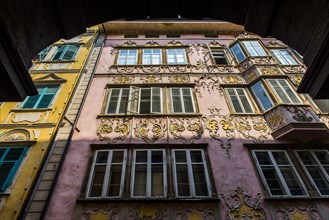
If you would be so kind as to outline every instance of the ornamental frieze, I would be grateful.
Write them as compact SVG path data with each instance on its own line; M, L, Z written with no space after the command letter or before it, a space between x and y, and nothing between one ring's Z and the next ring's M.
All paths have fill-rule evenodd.
M289 74L288 76L294 85L297 86L299 85L303 77L303 75L301 74L295 74L293 75Z
M305 73L307 68L305 68L307 67L303 65L299 65L297 66L283 66L280 68L284 71L282 72L289 73Z
M133 77L131 77L123 75L124 76L117 76L113 77L112 81L113 81L114 84L129 84L133 83Z
M265 220L266 218L266 214L264 210L260 205L261 197L260 193L257 194L255 198L252 197L250 193L246 193L244 190L239 187L236 190L228 196L223 195L225 194L220 194L223 199L225 204L228 208L227 212L226 217L227 220L237 220L246 219L261 220Z
M255 143L260 143L267 139L271 133L271 132L265 121L262 117L254 116L256 117L248 116L246 117L234 117L233 121L234 119L235 126L238 132L243 135L246 139L250 139L251 140Z
M280 71L276 68L264 67L266 68L262 68L261 71L261 73L264 75L280 75Z
M178 76L169 77L168 80L172 83L177 83L175 84L184 83L189 83L190 81L190 79L188 75L176 75Z
M147 143L154 143L161 138L165 137L167 130L166 124L166 120L162 118L150 118L146 119L137 119L136 123L135 124L134 133L136 137L141 139L145 141Z
M11 130L1 133L0 136L0 141L29 141L31 140L31 136L29 131L24 129L13 129L15 130Z
M178 140L183 143L193 143L197 140L201 139L202 138L204 133L204 129L203 124L201 118L169 118L169 132L173 137L176 140Z
M320 215L318 210L314 204L303 202L299 202L301 203L289 203L281 204L281 207L277 207L274 212L274 219L279 220L293 219L322 220L321 215ZM324 220L327 218L323 219Z
M167 219L167 206L163 204L154 204L156 203L150 204L140 204L136 203L138 204L134 206L129 208L129 218L135 220L158 220Z
M195 219L210 220L214 220L215 218L215 207L212 205L206 205L196 204L194 205L190 204L188 205L178 205L176 209L176 214L175 219L180 220Z
M160 83L161 81L161 77L159 76L154 75L150 74L151 75L141 76L140 79L144 84L149 84Z
M81 220L85 220L102 219L111 219L109 220L116 219L120 214L120 209L118 206L114 205L110 205L88 204L89 205L84 205L84 207L82 209L81 216Z
M239 76L235 76L229 75L227 76L225 76L221 77L222 81L226 84L244 84L244 80Z
M100 123L98 126L97 132L96 133L99 138L101 141L105 141L109 143L115 143L120 140L122 141L126 139L129 135L130 137L130 132L132 120L130 117L130 119L124 118L126 119L114 118L101 118L100 121L99 119Z
M201 90L202 88L205 92L206 90L210 93L216 89L217 90L219 90L220 84L219 85L219 80L217 76L204 74L205 75L200 76L196 81L195 79L195 92L200 96L198 97L202 98Z

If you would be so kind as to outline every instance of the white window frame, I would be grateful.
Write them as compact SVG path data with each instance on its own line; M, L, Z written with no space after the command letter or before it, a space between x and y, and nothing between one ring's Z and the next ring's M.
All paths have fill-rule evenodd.
M270 49L276 59L280 64L285 65L299 65L297 61L294 58L289 52L287 49Z
M245 59L246 61L247 56L244 50L238 41L237 43L236 43L231 46L230 45L230 50L234 56L238 63L240 63L244 61ZM239 50L243 56L243 59L240 60L237 55L235 50L232 48L236 47L240 49Z
M92 168L89 175L86 193L86 197L89 198L121 198L124 188L124 184L126 168L127 156L127 149L115 149L113 150L97 150L94 155L92 164ZM120 183L120 189L119 196L114 196L112 197L106 196L108 187L110 171L111 169L113 152L115 151L123 151L124 153L122 164L122 171ZM91 183L92 185L94 171L97 157L99 152L109 152L106 164L105 174L103 182L102 192L100 197L92 197L90 196L91 190Z
M263 57L268 56L267 52L266 52L265 48L263 48L259 40L242 40L241 42L243 46L249 55L249 56L254 57ZM258 52L257 48L261 48L261 49L264 53L263 55L259 53L259 50ZM249 42L250 44L250 46L248 46L247 47L246 42ZM254 45L255 41L258 45L256 46ZM253 51L253 53L250 52Z
M178 114L194 114L196 113L196 109L194 95L192 88L185 87L174 87L170 88L170 93L171 109L171 113ZM173 100L172 93L172 89L179 89L180 93L180 97L182 109L182 112L174 112ZM190 90L190 94L192 102L193 112L185 112L185 106L183 98L183 94L182 89L186 89L188 88Z
M162 50L162 49L146 48L141 52L143 52L142 57L142 63L143 65L161 65L163 63ZM160 51L160 58L159 63L155 63L155 64L153 62L153 58L154 50L156 50ZM145 50L149 50L151 51L150 58L150 64L145 64L144 61Z
M137 110L138 108L137 114L141 114L140 111L141 95L141 89L150 89L150 114L162 114L163 112L163 94L162 89L164 88L160 87L149 87L147 88L139 88L139 94L138 105ZM155 88L159 88L160 90L160 112L154 112L153 109L153 89ZM138 88L137 86L136 88Z
M176 198L210 198L211 196L212 190L209 175L205 156L204 151L203 149L172 149L172 158L173 174L174 184L175 194ZM205 176L207 184L208 194L207 196L196 196L196 192L195 187L193 172L191 157L190 152L193 151L200 151L202 155L202 163L204 167ZM179 196L178 193L177 177L176 166L176 161L175 152L178 151L185 151L187 156L186 157L186 162L188 169L188 175L190 191L190 196Z
M300 197L309 197L309 195L307 189L304 184L300 176L291 160L289 156L285 150L252 150L252 155L256 164L256 165L258 172L267 191L271 197ZM267 152L271 160L273 168L274 168L278 176L280 182L286 194L287 195L272 195L271 191L268 185L265 177L263 174L262 169L257 158L256 153L257 152ZM291 167L296 176L296 177L299 182L302 189L305 193L305 195L292 195L284 177L283 176L277 163L272 153L273 152L283 152L288 160Z
M105 111L106 114L127 114L127 113L129 109L130 99L130 95L131 95L130 93L131 89L130 87L128 88L110 88L109 91L109 95L107 101L107 103ZM109 103L110 105L110 100L112 95L113 89L117 89L120 90L117 104L115 113L108 113ZM128 104L126 105L128 105L126 109L126 112L124 113L118 113L119 111L120 106L122 99L121 101L122 96L122 92L124 89L128 89L129 91Z
M238 114L248 114L255 113L255 111L253 107L252 103L245 89L243 88L225 88L226 94L229 100L229 102L233 111ZM231 99L231 96L228 91L230 89L232 89L234 91L235 95L237 98L239 104L243 112L236 112L234 105ZM240 100L240 96L237 92L237 89L241 89L243 91L244 95L245 96L252 111L253 112L246 112L245 107L242 103L241 98Z
M173 48L169 49L166 49L167 54L166 59L167 57L167 64L172 65L186 65L188 63L187 60L187 56L185 48ZM184 52L184 63L178 63L177 58L177 50L183 50ZM175 62L173 63L169 63L168 59L169 51L169 50L173 50L174 52L174 58Z
M299 96L298 95L291 86L289 82L285 79L266 79L266 81L270 86L273 91L276 95L276 96L280 101L281 103L286 104L302 104L302 102ZM276 81L276 82L280 89L284 94L289 101L290 102L284 102L278 93L275 89L271 82L272 80ZM300 102L294 102L281 84L280 81L285 81L288 86L288 87L298 100Z
M138 49L120 49L119 52L118 57L116 63L118 65L137 65L138 59ZM136 51L136 55L135 60L133 64L128 64L128 61L129 55L131 51ZM123 50L124 52L124 50L128 52L124 60L125 60L124 64L119 64L120 57L122 53Z
M272 98L269 94L267 90L264 85L263 81L258 81L257 83L253 84L250 88L251 91L256 99L259 106L261 107L262 111L267 111L275 106L274 102L273 102ZM269 100L272 105L272 106L267 109L264 108L263 104L260 99L255 93L252 88L254 85L258 84L259 82L265 94L268 98Z
M322 197L329 197L329 195L322 195L316 184L308 171L304 163L298 154L298 152L309 152L312 156L316 163L316 165L320 170L326 179L326 180L329 185L329 176L325 169L324 170L323 166L314 153L314 152L319 151L325 151L329 156L329 151L324 149L322 150L298 150L294 151L295 155L307 176L310 181L311 182L313 186Z
M228 56L227 56L225 48L220 48L210 47L211 57L212 55L213 63L216 65L230 65L230 63L228 59ZM217 54L220 54L222 52L223 54L223 58L225 59L226 63L227 64L217 64L216 61L216 57L222 57Z
M133 152L132 166L131 177L131 184L130 188L132 198L166 198L167 196L167 176L166 163L167 165L166 158L166 153L165 149L134 149ZM146 161L147 169L147 173L146 192L146 196L134 196L134 188L136 161L136 152L138 152L139 151L146 151L147 153L147 163ZM164 189L163 187L164 196L152 196L152 174L153 176L152 169L152 152L154 151L162 151L163 157L162 163L163 167L163 183ZM157 164L159 163L154 163Z

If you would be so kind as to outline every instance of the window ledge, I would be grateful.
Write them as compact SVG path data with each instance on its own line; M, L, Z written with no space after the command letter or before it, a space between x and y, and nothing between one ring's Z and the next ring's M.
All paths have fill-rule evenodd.
M37 109L29 108L23 108L25 109L21 108L15 108L17 109L12 109L9 111L14 112L39 112L52 111L52 108L38 108L40 109L36 108Z
M36 143L38 141L1 141L0 144L0 146L25 146L29 147ZM0 194L1 196L1 192Z
M199 113L186 114L182 113L183 114L101 114L97 115L97 118L102 118L104 117L113 118L120 117L118 118L131 117L143 117L141 118L148 117L200 117L203 115Z
M329 200L329 197L317 197L311 196L313 197L264 197L264 200L271 201L284 201L293 200L297 201L302 200L308 201L309 200L315 201L313 200Z
M33 61L33 64L49 63L71 63L76 62L75 58L74 60L54 60L40 61Z
M95 199L87 198L80 197L82 198L77 199L77 203L107 203L111 202L120 203L146 203L144 202L151 203L159 203L163 202L170 203L183 203L187 202L192 203L207 203L211 202L211 203L215 202L216 203L220 201L220 199L216 198L204 198L196 199L198 198L192 199L167 199L169 198L157 199L146 198L142 199L128 198L119 198L115 199L111 198L99 198Z

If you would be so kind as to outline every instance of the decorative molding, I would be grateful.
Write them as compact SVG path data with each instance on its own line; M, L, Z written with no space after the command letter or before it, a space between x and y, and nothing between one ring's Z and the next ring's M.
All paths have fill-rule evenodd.
M313 120L313 118L306 115L309 110L308 108L304 107L290 106L292 107L286 107L286 109L290 112L294 114L292 117L294 120L301 122L309 122Z
M201 91L201 87L203 90L207 90L210 93L216 89L217 90L219 90L219 80L217 76L213 76L205 74L201 76L196 80L195 81L195 91L198 95L199 93L199 97L202 98Z
M121 46L126 47L133 47L137 46L137 43L130 40L126 42L121 45Z
M167 44L167 46L183 46L185 45L180 42L175 40L171 40L173 41L169 41Z
M193 204L189 204L187 205L179 205L177 206L175 219L180 220L196 219L209 220L214 220L215 218L215 209L213 206L207 205L196 204L192 205Z
M142 65L144 66L140 66L139 69L141 69L143 73L160 73L162 69L162 66L160 65L154 65L148 66Z
M264 75L280 75L280 71L276 68L264 67L266 68L262 68L261 71L261 73Z
M236 39L259 39L259 36L249 33L248 33L244 32L246 33L241 34L236 37Z
M60 40L63 42L61 43L68 44L76 44L81 43L79 44L83 43L83 41L81 37L82 36L79 36L75 37L71 39L66 40L64 39Z
M139 119L135 124L135 129L134 127L135 135L136 137L141 139L145 141L147 143L154 143L161 138L163 138L166 134L167 129L166 126L166 120L151 118L147 118L149 119ZM151 135L150 133L151 130Z
M223 194L220 194L228 208L226 216L227 220L237 220L246 219L265 220L266 218L266 214L264 210L260 205L261 196L259 192L254 199L251 195L251 194L244 192L244 190L239 187L237 187L237 189L227 197Z
M175 140L179 140L183 143L187 143L189 144L194 143L194 141L201 139L204 133L204 129L201 118L169 118L169 130L170 134L174 137Z
M157 47L159 46L159 43L153 40L152 40L148 42L144 45L148 47L154 47L152 46Z
M126 139L130 134L131 125L132 119L130 118L125 118L124 120L119 118L102 118L98 121L100 121L100 125L98 127L97 131L97 135L101 141L106 141L109 143L115 143L120 140L122 141Z
M218 42L214 40L209 43L209 47L225 47L225 45Z
M168 78L168 80L172 83L178 83L176 84L183 83L189 83L190 81L190 80L188 75L176 75L178 76L173 76Z
M297 66L281 66L281 69L286 73L303 73L303 74L305 73L307 68L305 68L307 67L303 65L299 65Z
M206 70L207 66L203 60L199 59L197 62L197 64L198 65L194 66L196 70Z
M34 123L38 121L39 121L43 114L41 113L16 113L13 118L12 121L14 123L25 122L23 121Z
M114 76L112 81L113 81L114 84L131 84L133 81L133 77L128 77L130 76L121 75L123 76Z
M162 204L138 204L133 207L129 208L129 217L135 220L157 220L166 219L167 215L167 209L166 205Z
M276 41L271 41L267 43L266 46L269 47L277 47L284 48L287 46Z
M120 213L120 210L118 206L114 205L104 205L94 204L90 204L85 206L82 208L81 216L81 220L85 220L102 219L113 220L117 219Z
M142 76L140 78L141 82L142 80L144 84L150 84L157 83L161 82L161 78L160 76L156 76L151 74L150 75Z
M31 139L30 132L28 130L22 129L13 129L15 130L6 131L8 132L3 132L0 136L0 141L30 141Z
M34 82L39 83L65 83L67 80L58 76L54 73L49 73L51 74L48 74L42 77L35 79L34 78Z
M311 203L307 203L306 202L302 203L288 203L282 204L282 207L278 207L275 211L275 219L280 220L295 219L320 220L322 219L315 205Z
M244 80L239 76L235 76L229 75L228 76L224 76L220 78L222 79L224 83L229 84L244 84Z

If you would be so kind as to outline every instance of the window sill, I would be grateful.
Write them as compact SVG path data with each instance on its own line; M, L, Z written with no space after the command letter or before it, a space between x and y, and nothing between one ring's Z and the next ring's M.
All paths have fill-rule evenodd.
M289 201L293 200L298 201L296 200L300 201L301 200L306 201L313 200L311 201L318 200L329 200L329 197L319 197L321 196L316 197L312 196L313 197L264 197L264 200L269 201Z
M182 117L200 117L203 115L199 113L193 113L189 114L185 113L187 114L181 113L183 114L101 114L97 115L97 118L101 118L105 117L112 118L121 117L119 118L130 117L142 117L140 118L147 117Z
M209 202L213 203L217 203L221 200L220 199L216 198L189 199L170 199L166 198L160 199L155 199L147 198L143 199L127 198L116 198L118 199L110 198L99 198L95 199L87 198L80 197L82 198L77 199L77 203L107 203L111 202L120 203L146 203L144 202L151 203L159 203L163 202L168 203L183 203L187 202L192 203L209 203Z
M75 59L73 60L54 60L40 61L33 61L33 64L49 63L72 63L76 61Z
M17 108L15 109L11 109L11 112L39 112L52 111L52 108L35 108L37 109L31 108L23 108L25 109L21 108Z
M171 66L182 66L182 67L186 66L190 66L192 64L187 63L185 64L135 64L123 65L115 64L110 67L156 67Z

